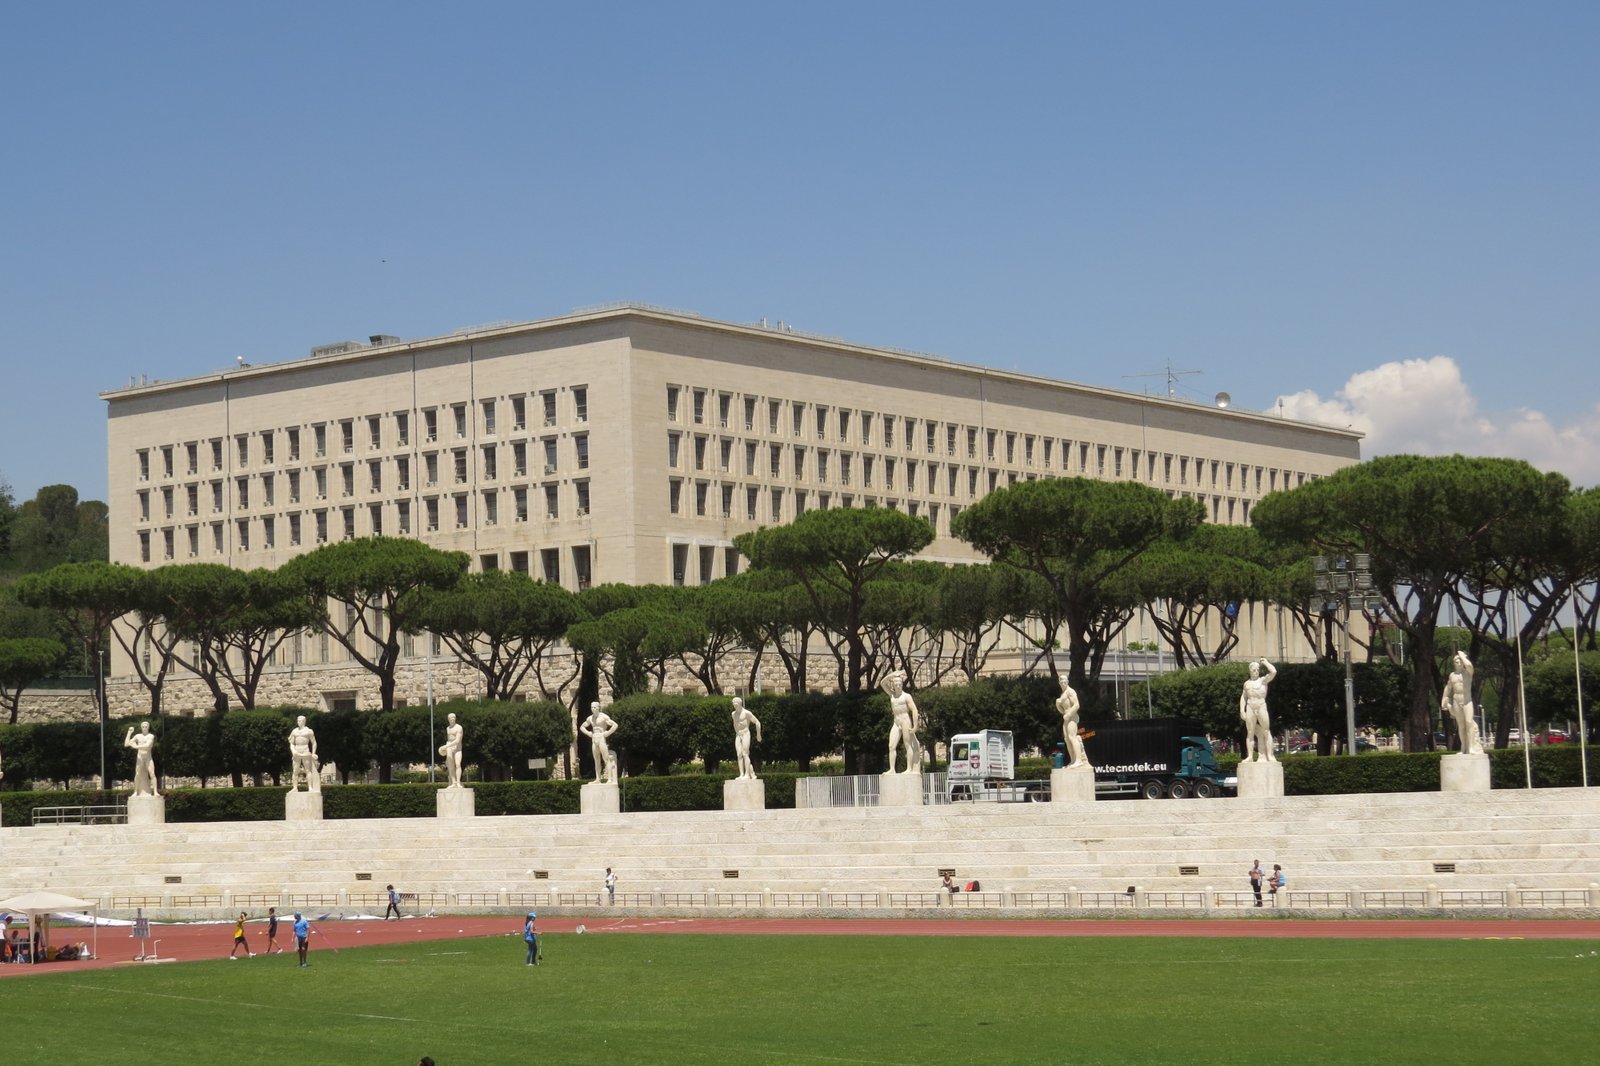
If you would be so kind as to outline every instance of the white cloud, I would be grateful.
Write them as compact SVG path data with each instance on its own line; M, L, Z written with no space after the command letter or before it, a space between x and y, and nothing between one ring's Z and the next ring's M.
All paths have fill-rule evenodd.
M1432 455L1449 454L1521 458L1541 469L1563 472L1579 487L1600 483L1600 403L1569 425L1557 426L1541 411L1518 407L1489 412L1482 409L1452 357L1439 356L1388 363L1354 374L1332 399L1323 399L1310 390L1280 397L1278 403L1284 417L1355 428L1367 435L1361 444L1363 457L1400 453Z

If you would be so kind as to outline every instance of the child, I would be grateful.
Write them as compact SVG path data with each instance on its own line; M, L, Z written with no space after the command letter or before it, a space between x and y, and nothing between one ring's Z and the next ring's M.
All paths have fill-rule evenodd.
M254 957L254 953L248 950L245 933L245 924L247 917L246 913L241 912L236 922L233 937L233 947L228 957L231 960L237 957L237 953L243 948L247 957Z

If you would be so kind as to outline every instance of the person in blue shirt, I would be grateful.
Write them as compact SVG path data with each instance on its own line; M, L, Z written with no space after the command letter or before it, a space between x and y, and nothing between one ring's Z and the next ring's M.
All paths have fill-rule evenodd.
M399 907L400 898L393 884L388 884L387 888L388 906L383 920L388 920L391 912L396 920L400 920L401 917Z
M539 964L541 957L539 950L538 932L536 925L536 913L530 911L525 920L523 932L523 938L527 947L526 965L532 966Z
M310 923L297 910L294 914L293 928L297 943L297 949L300 968L308 966L307 958Z

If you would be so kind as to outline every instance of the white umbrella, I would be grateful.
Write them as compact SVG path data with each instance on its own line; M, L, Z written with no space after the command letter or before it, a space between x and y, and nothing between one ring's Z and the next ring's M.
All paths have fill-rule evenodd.
M26 893L0 901L0 910L27 914L31 938L40 927L39 917L61 912L90 910L95 912L92 953L98 958L98 902L41 890ZM39 961L36 953L31 957L34 964Z

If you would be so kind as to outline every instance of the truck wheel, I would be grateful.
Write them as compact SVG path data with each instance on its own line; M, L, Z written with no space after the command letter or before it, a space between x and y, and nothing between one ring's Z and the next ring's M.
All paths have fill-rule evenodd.
M1162 782L1157 779L1150 779L1145 781L1141 787L1141 794L1143 798L1150 799L1161 799L1165 794L1165 789Z
M1172 781L1170 785L1170 794L1173 799L1181 799L1188 798L1191 794L1192 790L1189 782L1180 778Z
M1197 798L1204 799L1214 798L1218 793L1218 789L1214 782L1207 779L1199 779L1194 784L1194 794Z

